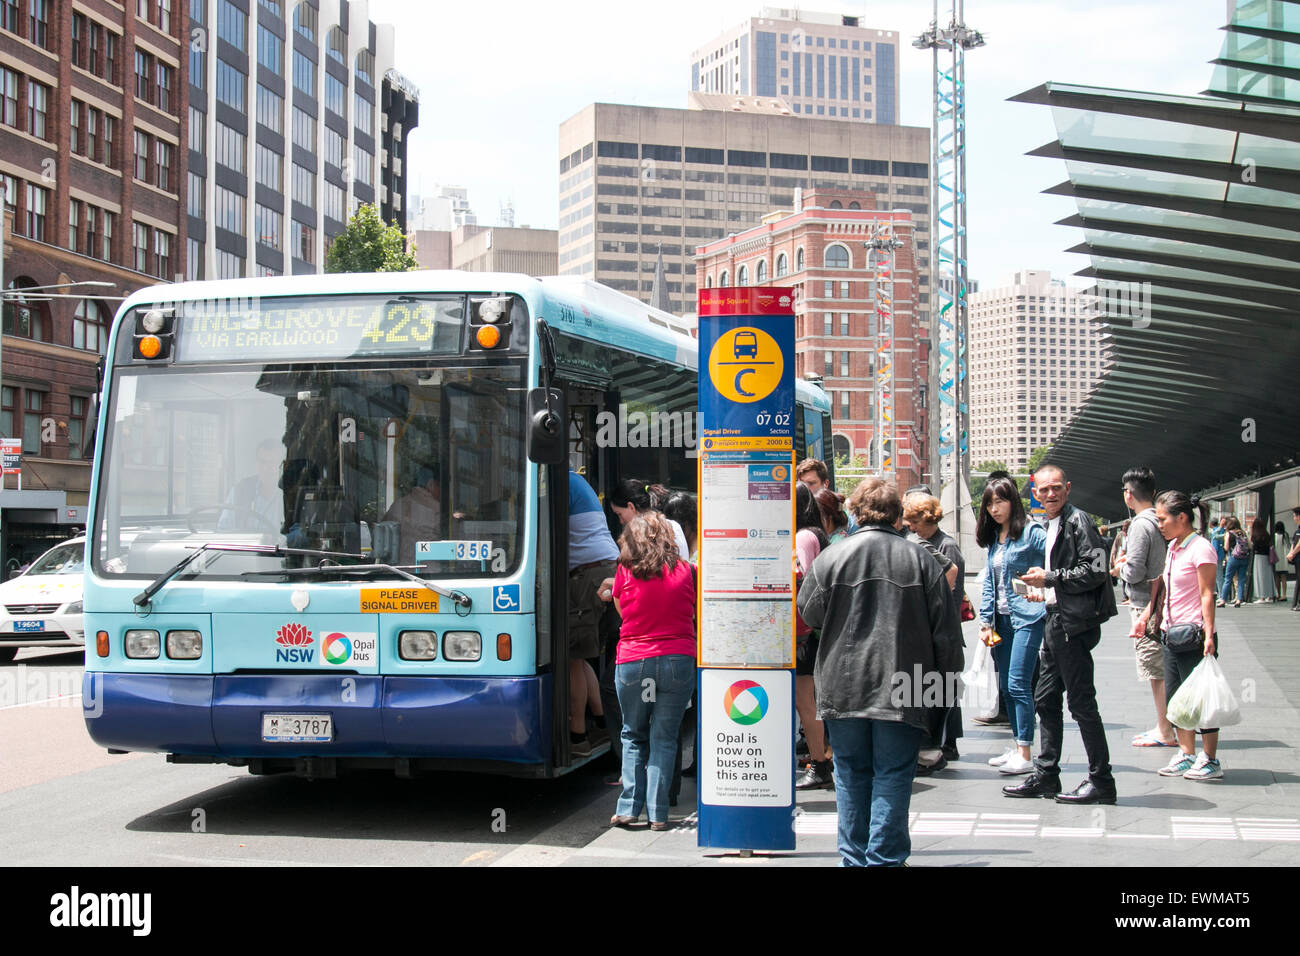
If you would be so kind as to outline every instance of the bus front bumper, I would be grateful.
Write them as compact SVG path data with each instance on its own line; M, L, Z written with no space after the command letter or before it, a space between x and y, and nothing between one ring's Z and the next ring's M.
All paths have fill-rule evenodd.
M496 678L375 676L326 674L256 675L169 675L87 672L83 679L83 709L91 739L110 750L154 752L233 759L315 757L433 758L451 760L540 764L549 761L551 738L549 723L550 675ZM290 743L262 741L262 717L266 714L329 714L333 724L333 741L321 743Z

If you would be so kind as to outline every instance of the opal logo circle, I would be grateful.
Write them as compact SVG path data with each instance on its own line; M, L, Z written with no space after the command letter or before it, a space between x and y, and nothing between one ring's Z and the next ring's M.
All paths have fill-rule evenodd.
M769 710L769 698L764 688L753 680L740 680L729 686L723 697L723 706L728 716L733 722L743 725L752 725L761 720Z
M326 636L323 641L323 655L328 663L338 665L345 663L349 660L352 654L352 641L341 633L333 633Z
M788 480L789 476L788 467L781 465L772 466L771 475L773 482L783 482Z
M737 403L753 403L766 398L781 384L784 360L780 347L774 338L760 328L740 327L721 335L710 351L708 362L710 378L714 387L724 398Z

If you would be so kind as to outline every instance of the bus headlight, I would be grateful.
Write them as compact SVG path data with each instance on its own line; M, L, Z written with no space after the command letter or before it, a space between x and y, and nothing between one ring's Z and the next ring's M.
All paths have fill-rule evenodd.
M202 634L198 631L192 630L176 630L167 632L166 641L166 651L169 658L179 660L193 660L198 659L202 656L203 644Z
M482 641L481 636L478 632L466 631L446 631L443 636L443 656L446 661L477 661L481 659L482 649Z
M493 324L501 322L503 318L509 315L511 304L510 296L487 298L478 304L479 319L484 323Z
M160 655L160 637L158 632L154 630L128 630L125 634L124 648L126 657L132 659L157 659Z
M423 630L401 631L399 638L399 657L404 660L434 660L437 656L437 636L435 632Z

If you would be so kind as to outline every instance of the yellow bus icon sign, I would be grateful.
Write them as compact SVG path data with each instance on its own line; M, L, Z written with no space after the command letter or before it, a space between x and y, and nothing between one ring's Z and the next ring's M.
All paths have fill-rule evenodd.
M710 380L718 393L728 400L739 403L753 403L767 397L781 384L784 360L779 344L763 330L751 327L739 327L720 336L711 350L708 362Z

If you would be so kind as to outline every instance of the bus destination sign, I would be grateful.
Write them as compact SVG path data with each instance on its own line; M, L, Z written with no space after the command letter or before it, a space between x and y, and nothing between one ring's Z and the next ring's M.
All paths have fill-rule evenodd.
M273 360L297 358L347 358L397 354L455 354L460 351L465 301L459 296L342 296L323 300L319 296L309 301L292 298L192 301L179 304L176 324L177 362L200 362L241 360Z

